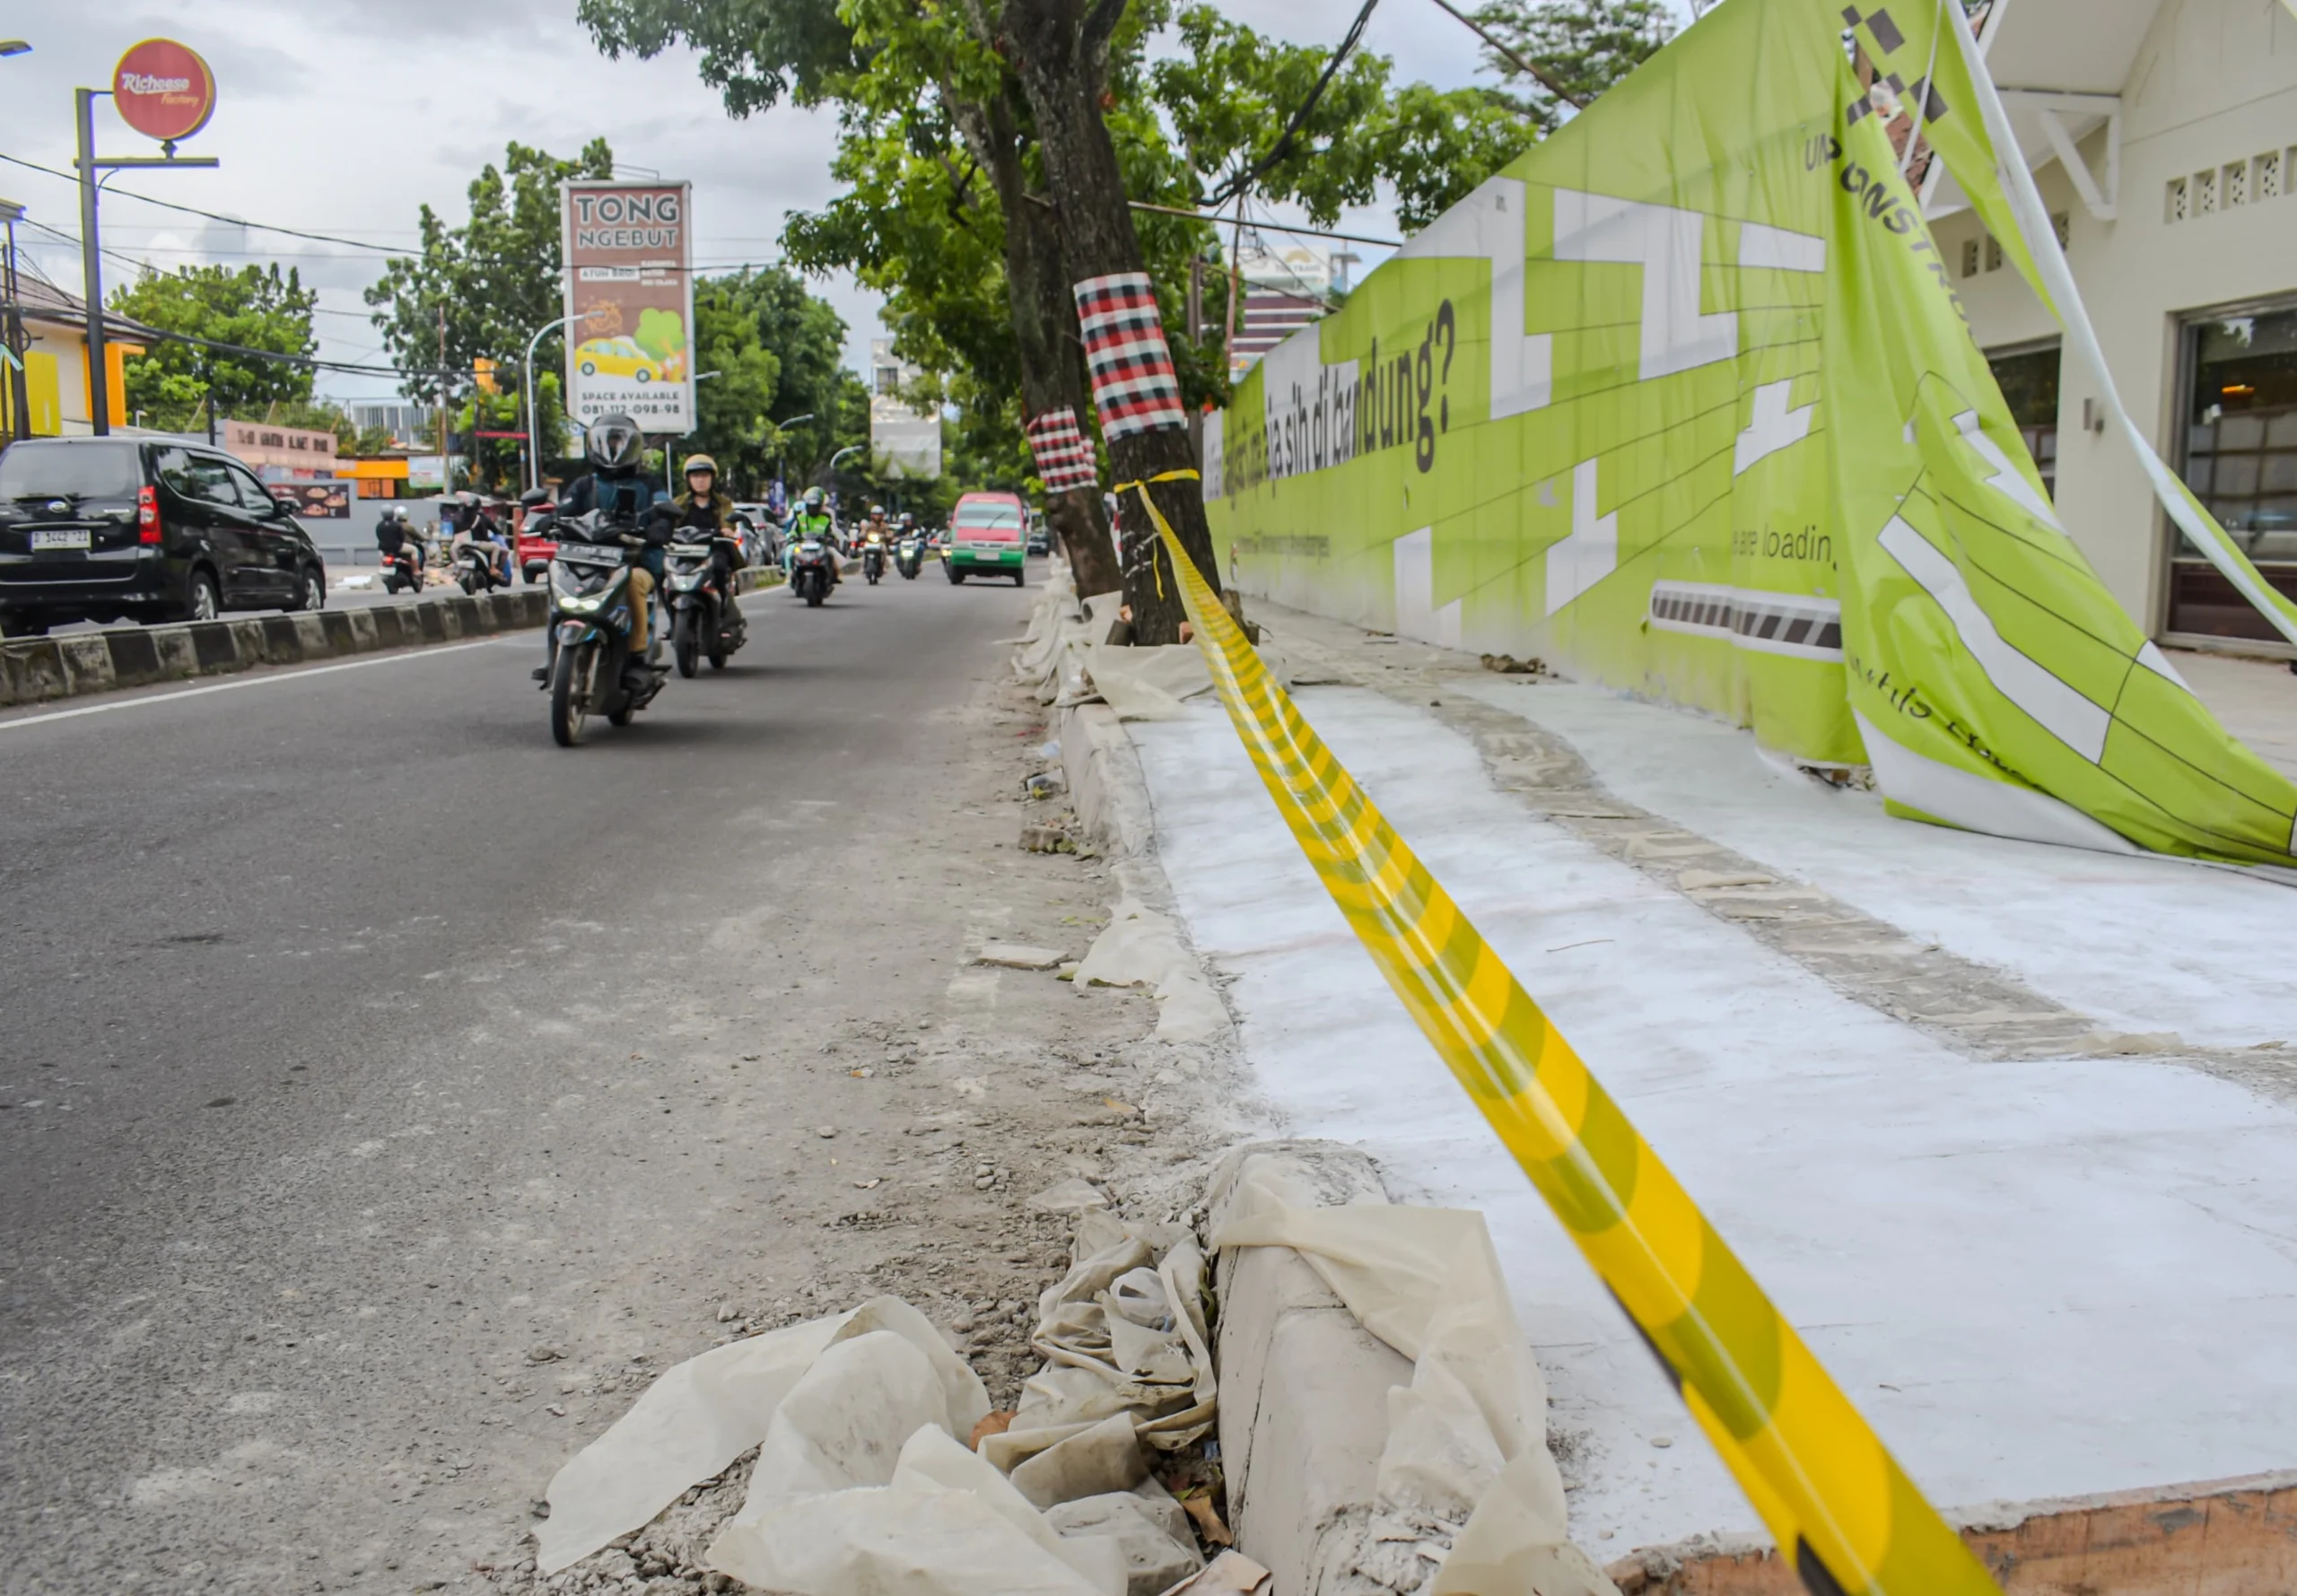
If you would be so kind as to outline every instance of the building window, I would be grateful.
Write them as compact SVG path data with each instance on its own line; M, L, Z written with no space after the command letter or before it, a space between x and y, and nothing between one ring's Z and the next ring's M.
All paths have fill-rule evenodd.
M2059 248L2063 250L2070 247L2070 213L2062 211L2051 214L2052 227Z
M2183 177L2170 179L2167 185L2165 206L2165 220L2171 223L2185 222L2188 214L2188 181Z
M1963 242L1961 257L1961 275L1965 278L1975 276L1979 272L1980 244L1978 240L1972 239Z
M2214 170L2195 174L2193 179L2194 202L2193 209L2195 215L2213 214L2218 208L2217 172Z
M1991 273L2000 269L2004 262L2004 252L1999 240L1989 234L1985 240L1985 271Z
M1993 374L2042 480L2043 488L2054 498L2060 384L2061 350L2058 339L2039 344L2029 344L1987 353Z
M2244 161L2230 163L2223 168L2222 177L2222 188L2224 205L2229 208L2244 205L2247 201L2248 162Z
M2181 472L2187 484L2273 586L2297 597L2297 302L2285 301L2243 314L2215 313L2189 322L2183 332ZM2169 630L2173 632L2279 641L2277 631L2171 527L2170 536Z
M2280 151L2269 151L2256 156L2253 162L2256 198L2261 202L2278 197L2282 191L2281 184L2282 166Z

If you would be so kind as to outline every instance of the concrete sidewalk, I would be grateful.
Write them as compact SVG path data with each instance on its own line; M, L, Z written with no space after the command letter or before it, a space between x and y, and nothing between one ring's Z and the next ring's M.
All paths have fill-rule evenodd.
M2289 1465L2297 1380L2285 1357L2297 1312L2297 1000L2278 975L2297 901L2288 887L2223 870L2004 842L1888 819L1875 799L1767 767L1733 729L1595 693L1492 676L1472 658L1256 606L1299 669L1303 711L1543 1004L1939 1504L2039 1498L2221 1478ZM1226 974L1256 1080L1295 1134L1356 1143L1428 1201L1483 1208L1551 1391L1576 1539L1602 1556L1757 1524L1627 1323L1414 1029L1301 859L1217 705L1200 698L1187 719L1134 726L1166 869L1198 947Z

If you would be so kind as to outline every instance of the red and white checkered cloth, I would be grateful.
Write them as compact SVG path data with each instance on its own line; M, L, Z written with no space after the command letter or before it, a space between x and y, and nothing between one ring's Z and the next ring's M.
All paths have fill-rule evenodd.
M1156 429L1185 427L1186 420L1177 376L1161 324L1151 281L1144 273L1122 273L1088 279L1075 284L1081 331L1104 436L1112 439Z
M1064 406L1026 421L1026 429L1038 473L1050 494L1096 486L1098 481L1096 459L1090 441L1083 436L1073 410Z

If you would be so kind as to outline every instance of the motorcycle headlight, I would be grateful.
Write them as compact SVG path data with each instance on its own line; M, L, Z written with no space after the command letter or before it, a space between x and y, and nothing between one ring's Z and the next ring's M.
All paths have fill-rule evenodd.
M672 590L677 592L692 591L703 584L703 572L674 572L670 574L669 584Z

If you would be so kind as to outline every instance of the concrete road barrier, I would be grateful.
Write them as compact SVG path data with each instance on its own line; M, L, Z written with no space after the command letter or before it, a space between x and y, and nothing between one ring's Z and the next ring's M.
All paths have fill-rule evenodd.
M396 606L230 617L211 622L149 627L120 627L92 632L13 640L0 645L0 706L19 705L273 666L298 664L540 627L547 617L547 595L540 588L473 596L456 594Z

